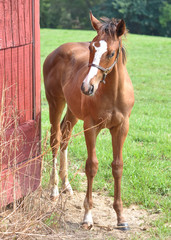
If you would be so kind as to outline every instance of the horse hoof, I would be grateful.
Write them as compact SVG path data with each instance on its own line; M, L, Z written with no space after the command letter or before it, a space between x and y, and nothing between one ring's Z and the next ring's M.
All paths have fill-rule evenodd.
M121 223L117 224L117 229L124 231L126 231L130 230L130 228L128 224L129 223L124 222L126 223Z
M73 195L73 191L71 191L67 189L64 190L63 189L61 193L64 194L65 194L69 197L72 197Z
M70 197L71 196L73 195L73 191L71 185L70 184L66 186L63 186L62 189L62 193L69 193Z
M82 228L85 230L91 230L93 228L93 224L91 223L83 222L82 224Z

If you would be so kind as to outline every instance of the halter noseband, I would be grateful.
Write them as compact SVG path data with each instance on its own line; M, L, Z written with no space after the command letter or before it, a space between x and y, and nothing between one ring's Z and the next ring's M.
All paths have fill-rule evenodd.
M117 63L120 51L120 40L119 43L119 48L117 54L117 55L114 62L110 67L106 68L101 67L100 65L95 65L97 64L92 63L88 65L89 67L92 66L97 68L103 72L103 77L101 81L102 82L105 84L106 82L105 81L106 77L109 72L115 65Z

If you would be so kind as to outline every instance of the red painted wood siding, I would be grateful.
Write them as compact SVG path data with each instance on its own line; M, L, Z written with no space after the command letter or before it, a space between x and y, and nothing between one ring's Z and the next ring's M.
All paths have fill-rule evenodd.
M17 108L21 115L20 120L20 124L28 120L32 119L33 112L33 108L32 83L32 61L33 57L32 53L33 45L33 41L38 41L38 50L40 45L39 42L39 31L37 26L36 29L37 33L36 39L33 40L32 31L33 21L32 10L32 2L36 2L36 4L39 4L39 1L25 0L0 0L0 41L1 63L0 67L3 72L4 83L4 87L9 89L6 92L7 97L6 101L6 107L9 105L10 101L15 99L17 106ZM40 15L36 14L36 19ZM41 76L39 75L35 80ZM41 60L39 58L38 62ZM35 57L39 57L39 55ZM40 89L36 90L39 91ZM36 75L36 69L35 72Z
M32 13L32 6L36 5L35 6L35 7L39 6L39 1L37 0L1 0L0 3L0 49L6 49L6 48L19 46L31 43L33 42L32 35L32 28L33 24L32 19L33 18ZM37 11L36 13L36 18L39 17L39 13ZM38 9L34 8L35 12L36 11Z
M0 146L5 143L5 150L0 150L0 206L10 203L13 199L13 189L14 181L16 184L16 195L17 199L23 196L27 193L36 189L40 183L41 165L41 159L32 160L40 154L40 38L39 15L39 0L0 0L0 109L3 110L3 124L0 122L0 127L5 126L5 136L0 135ZM17 143L17 150L8 152L6 149L15 148ZM17 142L14 141L13 137L17 133ZM14 120L14 114L17 119L17 126ZM4 101L2 107L2 96ZM11 138L14 143L11 143Z

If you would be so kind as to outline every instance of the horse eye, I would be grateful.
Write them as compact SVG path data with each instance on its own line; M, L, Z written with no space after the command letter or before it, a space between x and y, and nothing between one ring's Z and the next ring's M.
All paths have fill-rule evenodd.
M108 55L109 60L111 58L115 55L115 51L112 52L112 53Z

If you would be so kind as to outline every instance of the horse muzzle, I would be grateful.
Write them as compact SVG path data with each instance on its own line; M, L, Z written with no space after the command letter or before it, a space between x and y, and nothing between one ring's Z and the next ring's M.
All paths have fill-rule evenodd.
M85 83L83 82L81 86L81 90L85 95L92 96L94 93L94 85L89 85L87 89L85 86Z

